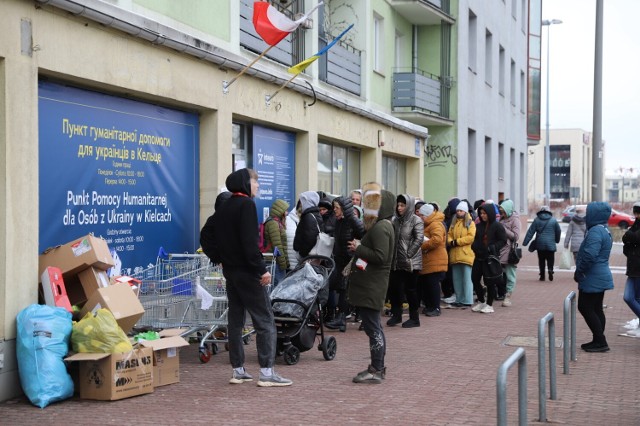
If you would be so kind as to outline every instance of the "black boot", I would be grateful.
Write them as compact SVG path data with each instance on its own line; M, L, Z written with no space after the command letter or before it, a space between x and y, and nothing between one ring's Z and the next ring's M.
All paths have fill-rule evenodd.
M592 345L583 349L587 352L606 352L610 350L605 337L603 336L600 338L594 338L594 341Z
M334 320L329 322L325 324L326 328L334 330L337 329L341 331L341 332L345 332L346 330L346 317L345 313L339 313Z
M545 281L545 276L544 272L541 272L540 274L539 281Z
M553 281L553 270L550 270L548 274L549 278L549 281Z
M406 321L402 323L402 327L405 328L410 328L419 327L420 325L419 315L418 310L414 310L416 311L410 311L409 319Z
M386 322L387 326L394 326L402 322L402 318L401 315L392 314L391 318Z

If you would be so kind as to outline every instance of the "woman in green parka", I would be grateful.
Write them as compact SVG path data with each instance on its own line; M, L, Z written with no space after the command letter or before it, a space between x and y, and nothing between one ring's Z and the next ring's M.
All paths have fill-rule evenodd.
M386 371L384 360L386 349L386 343L381 321L381 313L386 297L392 260L394 252L394 228L391 222L395 207L395 195L383 189L376 183L368 183L363 186L363 197L365 234L361 241L355 240L350 243L350 249L356 253L351 268L348 291L348 297L351 304L359 309L363 327L365 332L369 338L371 362L367 369L357 374L352 381L356 383L381 383L385 377Z
M272 204L270 211L270 216L266 221L264 227L266 240L271 244L272 254L277 249L275 260L276 264L273 280L273 285L276 285L283 280L289 267L287 248L286 223L286 217L288 213L289 204L285 201L281 199L276 199Z

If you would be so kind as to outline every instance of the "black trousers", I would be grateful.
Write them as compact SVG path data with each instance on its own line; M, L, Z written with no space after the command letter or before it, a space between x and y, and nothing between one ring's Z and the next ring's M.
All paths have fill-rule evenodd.
M484 276L484 266L485 260L475 259L472 266L471 277L475 293L476 293L478 302L483 303L485 302L485 286L487 295L486 302L488 305L492 305L497 295L497 285L500 280L498 279L487 280ZM484 288L481 282L482 279L484 286Z
M539 250L537 252L538 256L539 270L540 275L543 279L545 276L545 263L548 270L549 274L553 274L554 263L555 257L555 252L551 251Z
M424 274L418 276L418 286L420 295L425 306L428 311L436 310L440 310L441 289L440 284L445 275L445 272L436 272L434 273Z
M405 296L409 306L410 317L416 320L420 303L417 292L417 273L399 270L393 270L390 274L388 294L391 304L391 312L393 316L401 317L403 310L403 303Z
M603 309L604 292L594 293L586 293L580 290L579 292L578 305L578 309L592 333L593 335L593 341L599 344L606 344L606 340L604 333L606 322L606 318Z
M364 330L369 339L369 347L370 351L371 365L375 370L380 371L384 369L384 365L386 350L386 341L381 322L380 314L380 310L376 310L364 307L359 307L360 314Z

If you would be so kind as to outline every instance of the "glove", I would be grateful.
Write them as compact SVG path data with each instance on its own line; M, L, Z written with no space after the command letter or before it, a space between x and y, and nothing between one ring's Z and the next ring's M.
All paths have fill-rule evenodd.
M457 244L455 238L453 241L452 239L451 246L452 247L456 247Z

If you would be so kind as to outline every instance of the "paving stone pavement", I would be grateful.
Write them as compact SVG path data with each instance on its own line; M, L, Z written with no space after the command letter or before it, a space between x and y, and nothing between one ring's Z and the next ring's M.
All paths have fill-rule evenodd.
M356 323L349 323L347 333L333 332L338 344L336 359L327 362L316 348L302 353L298 364L289 367L278 357L276 368L280 374L295 381L292 387L280 388L259 388L252 382L236 385L228 384L231 370L224 349L205 364L199 363L197 343L181 350L181 383L157 388L152 394L111 402L81 400L76 397L39 410L22 397L0 403L0 425L66 425L73 424L96 425L111 424L162 425L207 423L216 425L379 424L452 425L487 425L496 423L496 377L498 368L517 348L504 344L508 337L537 337L539 319L549 312L554 313L556 338L563 336L563 303L567 295L578 288L572 278L574 272L557 270L554 281L538 282L536 254L526 253L518 271L518 280L511 308L502 307L496 301L494 314L473 313L468 309L443 309L440 318L421 317L421 328L386 327L387 351L387 379L380 385L353 384L350 379L368 365L368 341ZM577 361L570 363L570 373L564 376L562 347L556 350L557 400L546 400L547 422L574 425L596 424L609 425L639 425L640 339L618 336L634 316L623 301L625 259L617 245L611 259L616 289L606 292L607 338L612 351L592 354L581 351L579 345L590 340L590 333L579 312L577 316ZM526 346L528 424L539 423L537 346ZM508 372L507 424L518 424L517 369L516 365ZM246 348L248 371L257 376L258 372L255 344L253 340ZM549 375L547 370L547 397L549 393Z

